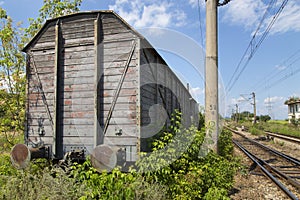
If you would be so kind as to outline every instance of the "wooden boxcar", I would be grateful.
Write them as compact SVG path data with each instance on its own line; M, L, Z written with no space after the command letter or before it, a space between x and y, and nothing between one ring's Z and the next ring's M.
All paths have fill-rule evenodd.
M94 11L90 12L82 12L48 20L37 34L23 49L27 56L27 97L25 141L28 146L41 149L39 156L53 159L62 159L66 153L80 151L85 155L89 154L97 145L106 144L122 150L124 162L136 162L138 153L147 149L144 141L158 132L163 126L170 122L171 113L176 109L180 110L183 114L183 122L186 126L198 121L198 108L197 103L191 96L188 90L170 69L162 58L144 37L135 30L113 11Z

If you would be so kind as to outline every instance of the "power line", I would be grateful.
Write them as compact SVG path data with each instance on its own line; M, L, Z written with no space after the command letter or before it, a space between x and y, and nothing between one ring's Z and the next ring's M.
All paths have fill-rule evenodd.
M201 9L200 0L198 0L198 17L200 29L201 43L202 47L204 47L204 40L203 31L202 24Z
M300 71L300 67L298 68L294 71L291 72L287 74L283 77L279 79L276 81L275 81L267 86L266 86L260 90L259 91L259 92L266 89L269 89L278 84L284 81L290 77L295 75L299 73Z
M255 89L260 88L263 83L265 83L271 80L280 74L295 63L300 59L300 57L295 58L297 59L292 60L296 55L300 53L300 49L298 49L290 56L278 65L279 67L281 66L285 66L285 69L279 71L273 70L270 72L259 81L253 86L250 88ZM291 59L292 61L289 64L289 62Z
M261 21L257 29L244 54L237 67L228 84L227 85L227 92L230 92L233 87L245 69L255 53L262 43L267 36L275 22L277 20L283 9L286 5L288 1L289 0L284 0L284 1L273 17L271 21L257 43L255 42L256 36L259 32L259 30L261 26L267 15L266 13L270 10L269 9L277 2L273 0L274 1L271 1L268 7L265 12L264 16ZM244 60L246 60L244 65L243 66L243 67L236 77L237 78L233 79L239 68ZM234 80L233 81L233 82L230 81ZM249 53L247 52L250 51Z
M264 20L266 19L268 12L274 4L275 2L275 0L272 0L269 4L256 30L252 37L252 38L248 46L239 62L237 66L226 87L228 89L231 84L233 80L233 79L241 66L243 61L246 57L248 53L248 51L251 51L251 48L255 40L256 35L259 31L262 25ZM229 91L231 89L230 87Z

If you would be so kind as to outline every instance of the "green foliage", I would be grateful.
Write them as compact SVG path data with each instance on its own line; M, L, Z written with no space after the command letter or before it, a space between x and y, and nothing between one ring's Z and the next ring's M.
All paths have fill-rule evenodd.
M153 142L153 152L149 155L144 155L138 163L137 162L138 169L144 173L148 181L156 181L161 184L168 186L167 189L168 195L170 199L200 199L204 198L209 199L214 197L212 192L217 191L216 195L217 199L227 199L227 192L232 186L234 173L237 167L236 163L228 160L231 156L233 150L233 146L231 140L231 134L227 131L223 131L220 138L219 143L220 152L222 152L222 157L211 152L204 158L199 156L199 152L205 136L205 130L200 131L193 126L188 129L183 129L180 125L181 115L177 110L173 116L172 124L169 129L170 131L162 133L159 138Z
M25 57L20 50L24 47L24 44L28 42L33 35L35 35L42 26L46 19L60 16L65 14L69 14L78 11L82 0L44 0L44 4L39 11L40 13L38 19L29 19L30 23L29 27L24 29L14 24L12 18L8 16L5 10L0 7L0 134L5 135L10 146L14 145L14 137L19 133L24 131L25 109L25 89L26 85L25 68Z
M221 133L219 137L218 146L219 155L228 159L228 160L232 158L231 157L233 153L234 146L232 142L232 132L226 129L224 129Z
M201 130L205 125L205 117L204 113L199 112L199 120L198 129Z
M260 121L266 122L272 119L271 118L269 115L260 115L259 118Z
M178 111L174 113L171 125L166 132L161 133L157 139L153 141L153 154L142 157L135 167L137 170L130 169L127 173L121 172L119 168L115 168L110 172L105 172L100 173L92 167L89 159L84 163L71 166L67 166L63 169L50 164L45 159L35 160L26 170L18 171L11 166L8 153L4 154L0 157L0 199L79 199L83 200L90 199L153 199L157 200L164 199L228 199L227 192L232 186L233 182L233 177L237 168L237 164L232 158L231 132L226 131L222 131L219 141L220 156L211 152L205 158L198 155L204 138L205 130L200 131L193 126L188 129L183 129L181 125L181 115Z
M2 9L0 9L0 14L2 19L0 19L0 133L4 134L11 146L13 143L13 138L16 134L24 129L25 106L25 102L24 98L25 94L25 61L24 57L20 51L20 42L21 32L19 29L14 27L12 19L8 16L6 16L6 12Z
M110 173L106 172L98 173L91 165L90 161L88 160L82 164L78 164L72 167L72 171L71 173L74 179L78 181L87 186L87 190L83 196L79 199L85 200L86 199L112 199L110 200L119 199L155 199L157 200L162 199L166 199L165 193L165 188L159 184L155 183L150 183L146 181L144 177L140 174L133 170L130 170L130 173L126 173L122 172L117 168L113 169Z
M80 184L74 179L69 178L69 176L64 172L62 168L51 166L46 166L44 162L39 162L37 163L31 163L31 166L27 169L23 171L14 171L13 175L4 174L0 174L1 180L6 184L1 184L0 199L29 199L27 200L46 199L52 200L61 199L78 199L83 195L86 190L85 185Z
M39 31L44 23L47 19L56 18L65 15L77 12L79 11L79 6L81 5L82 1L83 0L44 0L44 3L42 7L39 11L39 16L35 19L31 18L29 19L30 25L29 27L25 29L25 37L23 38L23 42L26 43Z

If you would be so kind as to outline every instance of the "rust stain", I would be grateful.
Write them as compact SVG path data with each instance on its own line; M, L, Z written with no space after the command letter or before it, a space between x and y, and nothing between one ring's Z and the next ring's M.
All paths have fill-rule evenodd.
M72 101L70 100L65 100L64 103L66 105L72 105Z

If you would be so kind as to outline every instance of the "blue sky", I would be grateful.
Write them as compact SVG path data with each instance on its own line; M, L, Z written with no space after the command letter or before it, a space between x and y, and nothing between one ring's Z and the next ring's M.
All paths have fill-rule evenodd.
M263 41L247 65L243 64L249 57L249 51L244 58L243 56L257 28L261 24L252 47L256 46L277 10L285 0L277 0L275 4L269 8L264 21L261 21L271 0L232 0L229 4L219 8L219 66L220 110L223 115L229 115L238 103L240 111L252 111L252 106L249 99L252 92L256 92L257 108L257 115L270 114L273 119L287 119L287 107L283 102L291 96L300 96L299 81L300 75L299 71L300 67L300 0L289 0L267 36ZM204 57L203 44L205 40L205 0L189 0L179 0L175 1L165 0L109 0L105 1L95 0L83 0L81 10L103 10L112 9L146 37L161 54L166 61L184 82L190 84L195 97L204 106ZM43 0L0 0L0 6L7 10L8 14L16 21L23 21L23 26L27 25L27 19L37 17L39 8L42 6ZM240 61L241 65L237 68ZM245 65L245 69L241 71Z

